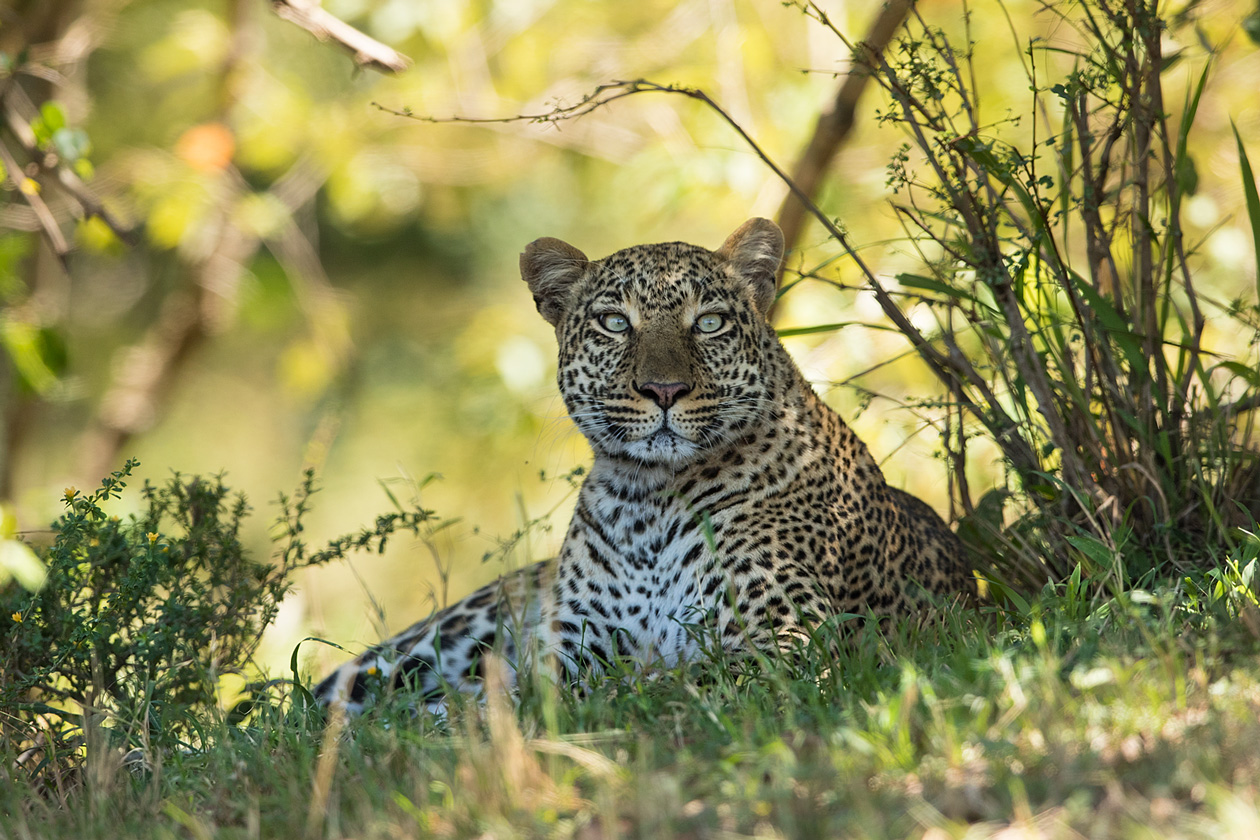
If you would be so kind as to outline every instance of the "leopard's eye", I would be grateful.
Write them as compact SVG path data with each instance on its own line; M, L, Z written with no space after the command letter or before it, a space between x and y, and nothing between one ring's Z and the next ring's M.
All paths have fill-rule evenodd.
M598 322L602 327L610 332L617 333L621 333L627 331L630 327L629 319L625 315L618 313L606 313L598 316Z
M696 328L703 333L712 333L722 328L725 323L724 317L715 313L709 313L700 316L696 322Z

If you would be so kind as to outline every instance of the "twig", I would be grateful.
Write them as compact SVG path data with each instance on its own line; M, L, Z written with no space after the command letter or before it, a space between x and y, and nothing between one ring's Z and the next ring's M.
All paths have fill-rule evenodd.
M121 240L129 245L138 245L138 237L134 228L124 223L107 210L88 185L71 169L63 165L56 154L41 150L29 123L30 117L38 112L35 105L20 87L9 84L0 95L0 110L6 123L24 152L33 160L37 162L42 172L55 174L60 187L76 201L85 217L98 217Z
M0 143L0 159L19 192L34 213L55 255L64 263L64 257L70 251L69 246L53 214L36 189L25 183L27 179L21 166L5 144Z
M458 116L440 117L418 114L408 107L395 109L376 102L370 103L375 107L390 114L433 124L504 124L525 122L530 123L553 124L582 117L617 100L643 92L655 92L678 93L690 96L694 94L704 95L698 91L678 85L665 85L642 79L630 81L617 80L599 85L573 105L556 105L549 111L530 114L521 114L505 117L474 117Z
M140 242L140 237L137 229L124 223L106 208L77 173L63 166L57 168L56 173L60 186L78 202L86 218L97 217L122 241L129 246L137 246Z
M334 41L351 53L356 65L384 73L400 73L409 68L412 62L408 57L374 39L336 17L321 7L316 0L272 0L272 9L279 17L304 29L320 41Z

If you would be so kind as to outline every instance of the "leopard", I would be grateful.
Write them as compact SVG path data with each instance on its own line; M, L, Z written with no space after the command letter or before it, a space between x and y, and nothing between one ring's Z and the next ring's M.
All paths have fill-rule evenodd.
M487 659L506 669L508 689L525 667L544 669L558 680L586 685L617 661L642 670L693 663L703 655L798 649L826 622L840 616L904 617L975 597L977 585L960 540L928 503L889 484L868 448L814 390L784 347L770 319L784 250L783 233L768 219L750 218L714 250L681 242L637 245L595 261L559 238L536 239L520 255L521 274L542 317L554 327L558 348L557 383L569 416L590 445L594 460L585 476L557 557L506 575L382 642L332 672L312 690L321 705L358 713L386 692L405 691L414 702L439 711L452 693L484 691Z

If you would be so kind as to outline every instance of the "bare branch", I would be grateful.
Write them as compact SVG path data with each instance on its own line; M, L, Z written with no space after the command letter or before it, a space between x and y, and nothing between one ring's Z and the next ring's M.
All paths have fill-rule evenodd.
M462 124L500 124L519 123L552 124L582 117L619 99L645 92L679 93L685 95L702 94L698 91L678 85L657 83L642 79L630 81L613 81L599 85L572 105L557 104L549 111L530 114L521 114L505 117L473 117L459 116L439 117L417 114L408 107L395 109L376 102L370 103L381 110L399 116L423 122L435 124L457 123Z
M316 0L272 0L272 7L277 16L304 29L320 41L334 41L349 52L357 66L385 73L399 73L409 68L412 62L408 57L374 39L336 17L321 7Z

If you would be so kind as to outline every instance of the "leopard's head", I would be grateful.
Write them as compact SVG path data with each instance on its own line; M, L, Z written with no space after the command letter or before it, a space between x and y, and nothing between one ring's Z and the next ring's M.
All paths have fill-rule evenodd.
M677 242L631 247L600 260L589 260L581 251L555 238L533 241L521 256L521 270L542 316L555 326L559 348L558 382L569 413L599 455L679 467L748 432L770 409L777 339L766 318L774 297L784 238L775 223L763 218L746 221L717 251Z

